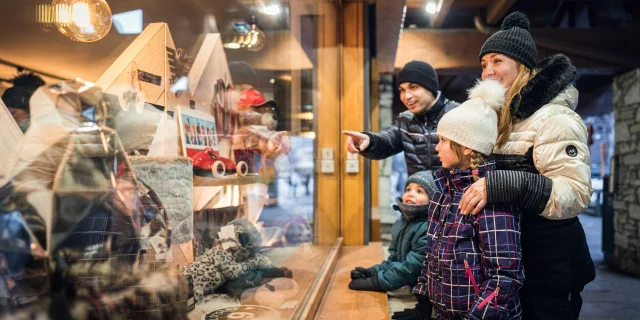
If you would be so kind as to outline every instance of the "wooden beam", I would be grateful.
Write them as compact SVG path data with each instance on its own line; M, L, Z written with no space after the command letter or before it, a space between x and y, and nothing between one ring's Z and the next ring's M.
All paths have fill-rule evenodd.
M542 39L538 39L534 41L538 47L542 47L571 55L587 58L616 66L632 68L636 68L640 66L640 59L633 56L620 55L614 52L595 49L593 47L584 45L570 44L552 40Z
M376 38L377 66L379 72L393 72L396 53L402 27L403 16L403 12L406 0L378 0L376 3Z
M629 68L640 67L640 59L636 58L639 54L640 48L635 44L633 31L609 30L587 30L533 29L531 33L538 43L539 59L554 53L562 53L567 54L578 68L615 68L624 67ZM411 60L420 60L428 62L438 70L447 69L455 73L459 70L478 70L479 66L478 54L487 36L474 29L457 29L437 30L421 29L409 30L405 29L398 46L395 64L395 68L399 69Z
M438 11L432 18L430 21L430 24L431 28L437 28L441 26L449 12L455 0L438 0L437 6L439 10Z
M456 0L455 7L457 9L483 9L487 7L489 2L494 0ZM426 5L428 0L406 0L406 4L407 8L419 8L424 9Z
M409 8L424 8L427 0L406 0L406 6Z
M317 185L317 197L315 218L314 235L315 244L322 245L331 245L339 237L340 227L340 214L341 204L340 199L342 163L340 159L340 152L342 143L341 124L335 119L340 119L340 92L339 23L335 23L340 20L338 11L332 3L322 2L318 4L319 9L317 35L318 40L317 59L317 96L316 121L317 138L316 143L317 149L316 153L320 155L323 148L330 148L333 152L334 173L321 173L321 160L316 161L315 177Z
M343 130L364 131L365 78L364 65L364 3L343 2L342 19L343 19L342 78L340 82L342 85L341 122ZM344 173L341 182L341 233L345 245L364 245L365 221L365 205L364 166L364 157L358 157L359 167L359 173ZM342 169L346 166L347 151L344 142L346 138L342 138L340 158Z
M456 69L463 68L478 68L479 64L477 56L486 37L475 29L457 30L449 30L405 29L399 43L395 64L395 68L401 68L407 63L413 60L419 60L427 62L437 69L443 69L452 68Z
M498 23L505 15L517 0L494 0L487 9L486 18L487 24L494 25Z

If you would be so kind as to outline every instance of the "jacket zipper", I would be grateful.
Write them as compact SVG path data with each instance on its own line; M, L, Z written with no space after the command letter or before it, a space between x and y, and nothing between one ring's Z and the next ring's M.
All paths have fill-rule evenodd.
M466 270L465 277L470 279L474 289L476 296L480 296L480 294L478 286L476 281L473 275L472 271L470 267L467 259L464 259L464 265Z
M489 295L486 299L481 302L478 306L479 309L483 309L485 305L487 305L493 298L494 302L494 308L497 308L497 296L500 290L500 289L498 286L495 291Z
M404 237L406 232L407 226L408 228L409 223L405 222L402 233L401 234L400 240L400 244L398 248L401 260L400 258L399 261L403 262L404 260L403 253L402 248L403 250Z
M432 161L431 155L432 151L431 144L431 133L428 127L428 121L425 121L425 127L427 134L426 138L427 142L427 146L428 156L426 165L426 169L431 169L432 165L434 165L430 162Z

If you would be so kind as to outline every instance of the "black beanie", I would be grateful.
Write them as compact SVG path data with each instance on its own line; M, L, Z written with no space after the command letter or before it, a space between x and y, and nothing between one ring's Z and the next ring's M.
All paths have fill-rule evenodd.
M8 108L20 109L30 113L29 105L29 101L34 92L41 86L45 85L43 79L36 75L29 73L19 75L11 80L13 87L6 89L2 96L3 101Z
M234 84L236 85L241 84L248 84L254 87L258 87L258 78L256 73L252 67L248 63L241 61L237 61L229 63L229 71Z
M406 82L418 84L432 93L436 98L439 87L437 74L433 67L427 63L422 61L413 60L405 65L399 73L398 76L398 84L406 83Z
M532 69L536 66L537 56L537 52L535 43L529 31L530 25L526 15L520 12L513 12L506 17L503 22L500 30L487 39L481 49L479 59L481 60L483 56L489 53L497 53L504 54L520 62L530 69Z

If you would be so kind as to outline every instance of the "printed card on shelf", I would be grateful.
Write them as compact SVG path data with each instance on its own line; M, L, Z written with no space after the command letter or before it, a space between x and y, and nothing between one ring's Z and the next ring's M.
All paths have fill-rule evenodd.
M223 248L225 250L238 245L238 240L236 237L235 230L234 226L231 225L229 226L222 227L220 232L218 232L218 235Z
M154 236L149 239L149 241L151 245L155 251L156 256L155 254L157 260L163 260L171 258L169 247L167 246L166 239L162 237L158 236Z

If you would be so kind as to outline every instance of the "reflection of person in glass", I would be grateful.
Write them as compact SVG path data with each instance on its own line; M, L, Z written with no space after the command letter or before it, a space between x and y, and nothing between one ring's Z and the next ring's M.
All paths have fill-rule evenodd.
M2 99L14 119L22 131L25 132L30 124L30 115L29 102L32 95L39 87L45 85L44 80L38 76L30 73L21 74L9 81L13 83L13 87L6 89L2 95Z
M202 145L201 142L200 126L197 120L195 123L196 132L195 133L196 144L198 145Z
M211 144L209 138L209 130L206 125L204 126L203 130L205 145L207 146L211 146Z
M266 159L273 159L280 154L288 154L291 147L291 142L286 131L276 132L277 122L277 112L278 104L272 100L266 100L262 94L255 88L258 81L256 73L251 66L244 62L231 62L229 68L235 88L239 96L239 100L237 104L237 111L239 119L240 127L232 137L234 154L236 154L236 161L238 161L238 155L248 149L257 151L262 157L262 161Z
M193 121L191 125L191 140L193 145L197 145L197 133L195 124L195 120Z
M207 145L205 130L204 126L203 125L201 121L199 125L200 127L200 137L202 145L205 146Z
M211 124L209 126L209 138L211 142L211 146L213 147L217 145L217 143L215 139L215 131L214 126L215 125Z
M184 128L185 142L186 144L190 144L192 143L191 138L191 133L189 121L188 119L184 119Z

